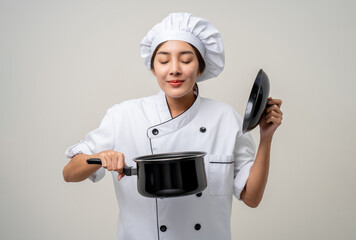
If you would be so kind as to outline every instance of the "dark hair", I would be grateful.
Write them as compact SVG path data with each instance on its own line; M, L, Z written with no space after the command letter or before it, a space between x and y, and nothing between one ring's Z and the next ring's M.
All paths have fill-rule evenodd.
M195 53L197 56L198 61L199 65L199 73L203 73L203 72L205 69L206 65L204 60L201 54L198 49L194 46L192 44L188 43L193 49ZM162 42L157 46L152 55L150 64L151 68L151 70L154 70L154 60L158 50L165 42Z

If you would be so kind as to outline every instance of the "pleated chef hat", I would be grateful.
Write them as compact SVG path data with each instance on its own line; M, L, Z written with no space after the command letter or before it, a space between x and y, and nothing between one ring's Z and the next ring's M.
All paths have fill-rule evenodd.
M225 59L223 43L219 31L207 20L188 13L171 13L159 23L154 26L146 35L140 43L141 49L141 55L144 60L145 65L149 68L151 68L150 64L153 52L160 43L170 40L179 40L187 42L191 44L197 48L205 61L206 67L203 73L197 77L197 81L203 81L218 76L224 68Z

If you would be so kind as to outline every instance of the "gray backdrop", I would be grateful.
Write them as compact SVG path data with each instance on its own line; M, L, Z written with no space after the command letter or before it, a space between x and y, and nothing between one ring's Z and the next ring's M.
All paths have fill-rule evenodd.
M257 209L251 209L234 200L232 219L233 239L356 239L355 177L355 98L355 63L356 21L354 1L328 1L314 0L284 1L280 0L264 1L211 1L207 0L153 1L104 1L84 0L80 1L0 0L0 94L1 114L0 223L0 239L59 239L115 239L118 209L110 175L99 183L93 184L87 180L81 183L64 183L61 170L68 160L63 156L67 147L83 138L87 132L97 127L109 107L124 100L156 94L159 89L150 71L146 69L140 56L139 42L149 29L171 12L186 11L208 19L221 31L226 49L226 64L224 72L217 78L200 84L201 95L229 103L242 115L254 79L260 67L266 71L271 81L271 95L283 99L284 122L274 137L269 181L263 201ZM257 143L259 133L257 129L252 132Z

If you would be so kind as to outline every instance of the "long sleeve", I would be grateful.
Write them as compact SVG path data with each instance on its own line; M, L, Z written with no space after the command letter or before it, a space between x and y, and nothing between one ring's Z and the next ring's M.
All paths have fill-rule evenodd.
M76 155L81 153L91 155L106 150L111 150L113 147L114 138L115 134L113 115L113 108L110 108L107 112L98 128L90 132L86 135L85 140L82 140L75 144L71 146L66 150L65 154L67 158L71 158ZM94 182L97 182L103 178L105 174L105 169L101 168L88 178Z

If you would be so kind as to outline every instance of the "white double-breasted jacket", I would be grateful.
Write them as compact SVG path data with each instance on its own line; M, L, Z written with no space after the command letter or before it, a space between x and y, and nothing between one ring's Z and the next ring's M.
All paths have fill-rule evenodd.
M205 159L205 167L208 184L207 188L200 194L181 197L159 199L142 197L137 190L137 176L127 176L118 182L116 172L112 172L117 199L119 205L118 240L166 240L183 240L213 239L226 240L231 238L230 223L232 200L232 194L239 198L248 178L250 169L253 163L255 154L255 145L250 134L242 134L242 119L230 105L197 96L193 106L179 116L172 118L166 101L165 95L162 91L157 95L123 102L110 108L98 128L88 133L84 140L68 148L66 154L68 158L80 153L91 154L100 152L104 150L112 150L124 153L127 165L134 166L133 158L144 155L170 152L193 151L200 151L207 152ZM89 178L94 182L99 181L104 175L106 170L101 168Z

